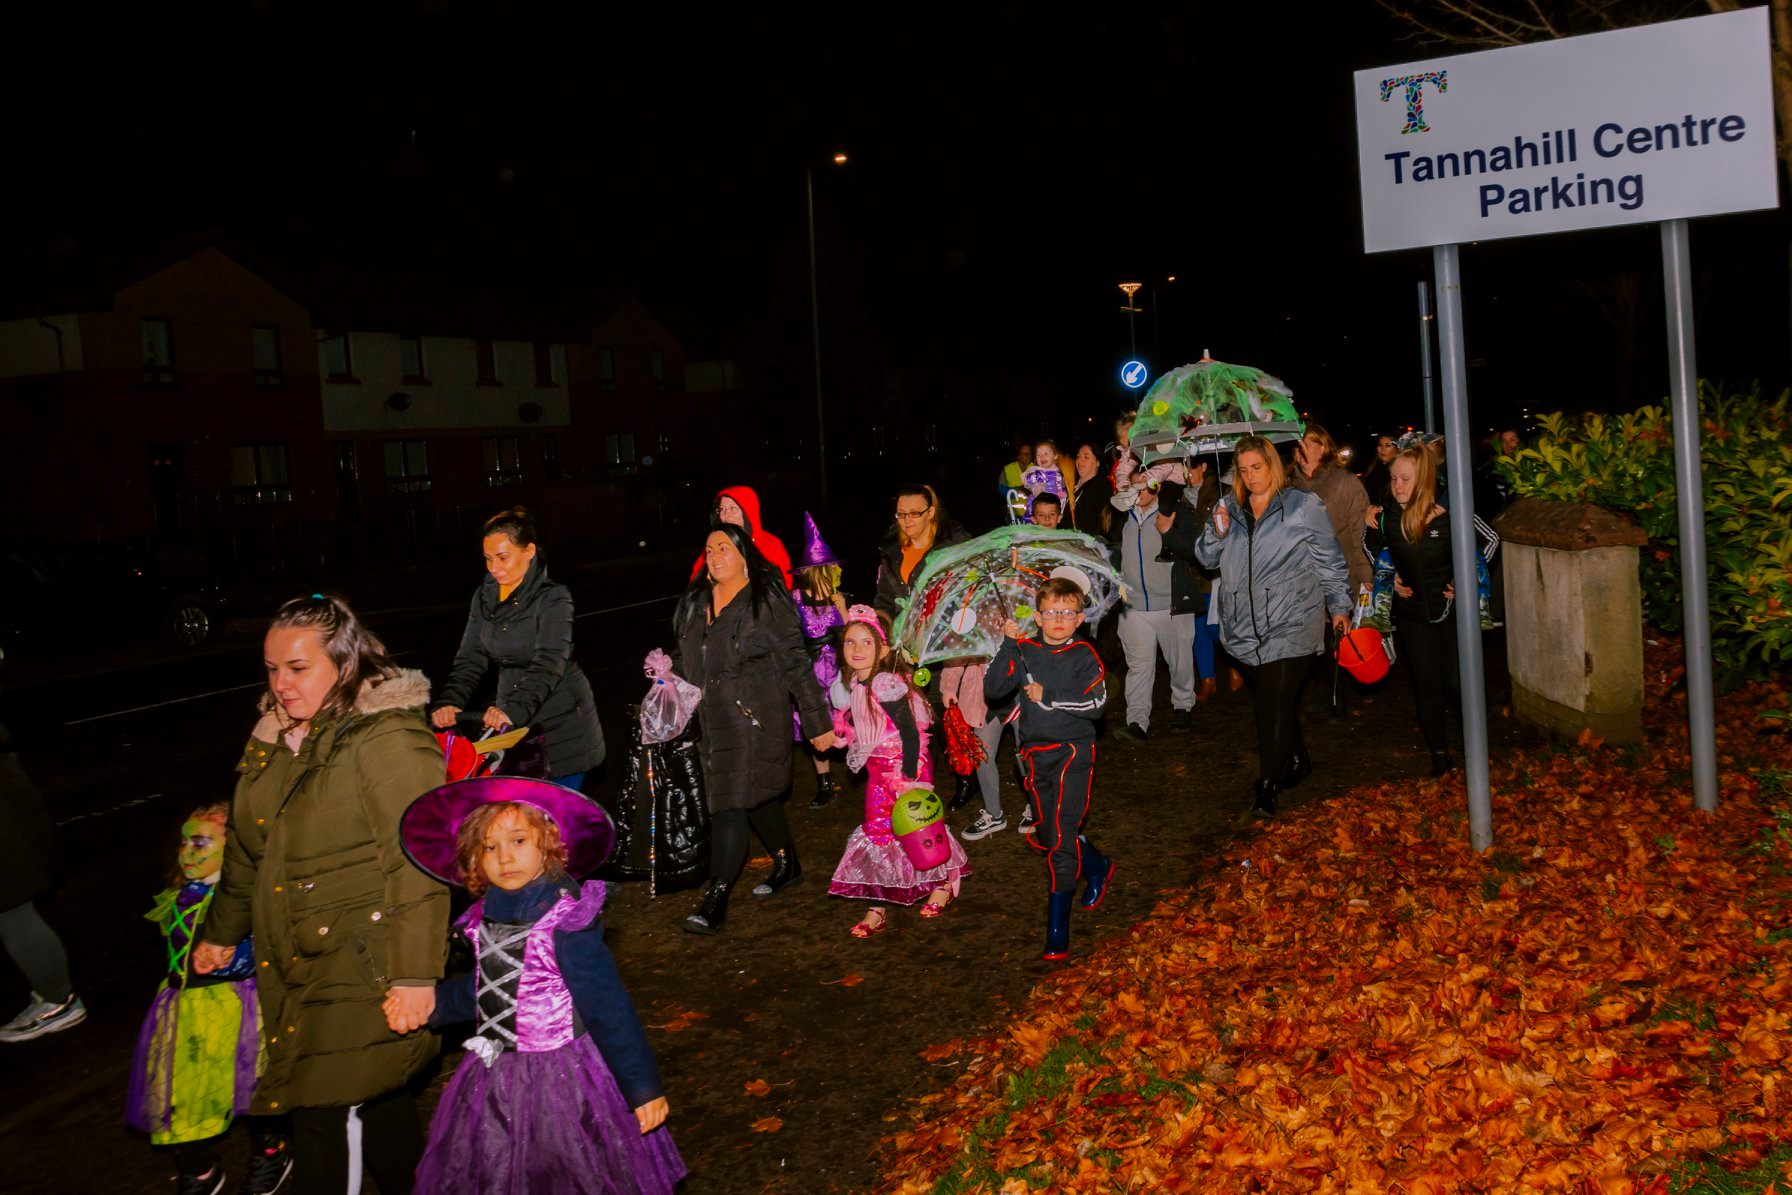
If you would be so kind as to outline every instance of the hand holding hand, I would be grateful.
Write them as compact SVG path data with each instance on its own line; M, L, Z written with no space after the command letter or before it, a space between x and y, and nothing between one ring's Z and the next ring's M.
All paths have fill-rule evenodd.
M236 947L230 946L222 946L201 940L192 950L193 971L198 974L210 974L228 967L234 957Z
M431 725L437 729L449 729L454 726L457 718L461 711L460 707L452 706L442 706L433 711L430 716Z
M406 1034L426 1027L435 1007L436 999L435 986L421 987L391 987L382 1003L382 1010L393 1033Z
M666 1098L662 1096L638 1107L633 1110L641 1132L644 1136L664 1123L669 1113L669 1107Z
M1043 704L1043 683L1033 682L1023 686L1023 691L1029 699L1038 704Z
M827 752L839 745L838 737L832 730L810 740L811 747L818 752Z
M495 730L505 730L511 726L511 719L502 709L494 705L488 708L483 717L482 722L485 727Z

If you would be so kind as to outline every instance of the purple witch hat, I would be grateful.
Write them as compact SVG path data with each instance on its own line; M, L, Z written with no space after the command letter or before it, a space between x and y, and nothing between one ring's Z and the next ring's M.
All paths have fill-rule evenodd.
M412 802L400 818L399 841L407 857L424 872L448 885L465 886L457 858L457 842L462 823L472 812L485 805L512 802L527 804L539 809L557 825L568 854L567 872L576 879L594 872L608 857L616 836L610 818L602 807L579 792L542 780L511 776L489 776L458 781L430 790Z
M804 542L801 554L795 565L796 569L841 564L841 560L826 543L812 514L804 511Z

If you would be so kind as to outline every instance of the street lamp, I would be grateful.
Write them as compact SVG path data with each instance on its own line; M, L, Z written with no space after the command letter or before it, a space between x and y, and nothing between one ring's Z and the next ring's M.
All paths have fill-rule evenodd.
M825 442L825 422L822 389L821 349L819 331L819 309L813 177L813 164L805 166L810 268L817 432L817 459L820 509L825 513L828 509L827 452ZM843 151L832 154L832 163L837 166L844 166L849 159Z
M1139 282L1123 282L1118 285L1126 297L1126 301L1121 310L1129 315L1129 339L1132 357L1137 358L1135 317L1142 309L1133 305L1137 291L1144 286Z

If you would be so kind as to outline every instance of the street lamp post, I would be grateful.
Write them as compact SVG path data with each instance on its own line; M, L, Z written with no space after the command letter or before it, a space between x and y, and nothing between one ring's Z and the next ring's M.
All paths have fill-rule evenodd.
M813 164L805 166L808 240L811 290L812 323L817 431L817 464L820 509L825 513L829 505L827 458L822 382L821 347L819 328L819 308L813 177ZM848 161L846 153L836 152L831 159L835 165L843 165Z
M1132 358L1137 358L1135 317L1142 309L1134 305L1136 293L1144 284L1136 282L1123 282L1118 285L1126 297L1126 303L1121 310L1129 315L1129 341Z

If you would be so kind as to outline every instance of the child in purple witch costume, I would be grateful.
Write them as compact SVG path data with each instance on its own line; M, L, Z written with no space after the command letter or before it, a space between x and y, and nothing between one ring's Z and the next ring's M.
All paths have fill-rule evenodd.
M192 945L199 939L221 871L229 804L217 802L194 810L182 825L178 863L180 884L162 891L147 918L157 924L166 939L168 967L140 1033L127 1096L126 1124L149 1135L152 1144L169 1148L177 1170L177 1195L216 1195L226 1184L219 1148L234 1119L247 1113L259 1070L260 1033L251 939L242 940L227 968L204 975L192 971ZM243 1192L273 1192L292 1169L282 1118L249 1118L253 1144Z
M850 933L863 939L885 928L885 902L907 906L922 902L921 917L938 917L958 893L960 880L971 872L963 847L952 837L946 862L919 872L892 831L891 814L899 794L918 786L931 786L932 763L927 741L931 717L929 704L898 669L881 622L875 610L863 605L850 608L842 637L843 670L830 689L837 738L847 746L848 767L867 772L864 820L851 834L829 888L829 894L875 902Z
M479 899L457 923L476 952L476 970L440 984L430 1026L472 1020L477 1030L435 1113L414 1190L420 1195L433 1193L647 1195L670 1193L687 1172L664 1124L668 1107L643 1029L602 938L603 882L573 880L599 867L613 844L613 828L601 808L580 794L547 782L515 777L488 777L450 784L419 797L401 819L400 840L413 863L440 880L462 884Z
M845 624L848 603L840 589L841 567L839 558L825 542L811 513L805 511L804 545L796 567L793 595L801 618L805 643L813 662L813 671L823 693L827 693L839 674L838 633ZM814 752L802 730L800 713L793 710L794 737L812 757L816 773L816 794L810 808L822 808L836 796L828 753Z

